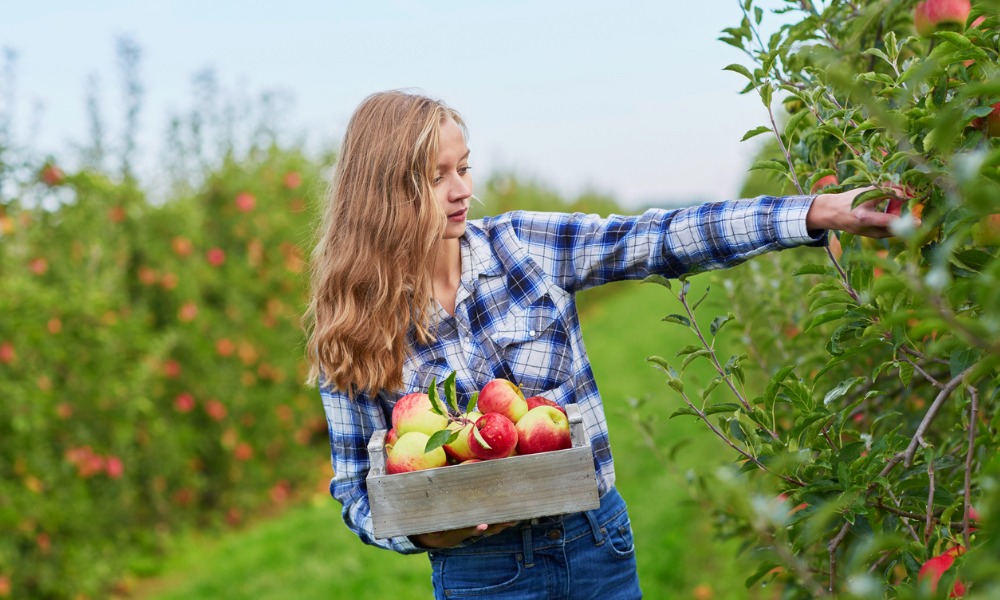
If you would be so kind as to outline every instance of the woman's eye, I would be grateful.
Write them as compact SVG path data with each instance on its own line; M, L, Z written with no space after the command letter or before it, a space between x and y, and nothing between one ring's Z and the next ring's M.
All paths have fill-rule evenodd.
M432 184L435 185L439 184L443 179L443 177L437 176L432 180Z
M459 170L458 171L460 175L465 175L467 172L471 170L471 166L466 166L459 168Z

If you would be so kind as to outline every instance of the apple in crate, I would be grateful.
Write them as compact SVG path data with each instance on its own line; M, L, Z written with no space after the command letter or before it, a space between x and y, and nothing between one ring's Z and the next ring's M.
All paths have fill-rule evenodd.
M526 398L526 401L529 411L537 406L544 405L556 408L566 414L565 409L557 403L547 398L540 396L533 396Z
M433 411L429 396L425 393L411 393L403 396L397 401L392 410L392 427L399 436L409 432L421 432L429 436L448 427L449 422L447 418Z
M528 410L528 406L522 391L513 383L507 379L498 378L490 381L480 390L476 407L482 414L493 413L498 413L504 416L512 423L516 423Z
M539 405L527 412L516 424L517 438L517 453L523 455L571 448L571 439L569 422L567 416L560 409L547 405Z
M443 449L437 448L430 452L424 452L430 436L421 432L412 431L401 434L391 447L387 446L386 469L387 474L396 474L445 466L447 458Z
M454 442L443 446L445 453L453 460L460 463L477 457L471 451L470 440L475 422L483 415L476 411L471 411L464 417L469 420L466 424L459 421L450 423L447 429L460 431L458 436Z
M475 457L484 460L503 458L510 456L516 451L518 436L514 423L504 415L499 413L487 412L474 423L479 435L473 435L469 437L469 446ZM483 445L480 441L480 436L489 447Z

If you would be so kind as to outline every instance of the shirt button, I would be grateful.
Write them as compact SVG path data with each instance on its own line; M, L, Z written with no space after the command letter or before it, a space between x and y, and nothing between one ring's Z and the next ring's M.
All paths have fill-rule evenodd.
M471 337L469 337L468 336L464 339L466 345L470 345L472 341Z
M532 330L529 331L529 335L533 337L537 336L536 335L536 331L532 329Z
M559 529L555 529L550 531L546 534L547 536L550 540L558 540L561 536L561 532Z

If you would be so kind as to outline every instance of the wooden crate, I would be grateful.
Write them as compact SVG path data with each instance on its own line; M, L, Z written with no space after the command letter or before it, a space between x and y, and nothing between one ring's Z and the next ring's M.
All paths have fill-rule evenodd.
M381 538L417 534L570 513L598 508L600 504L591 445L585 434L581 416L576 403L565 407L570 423L572 447L568 449L397 474L387 475L385 470L386 454L384 445L386 430L376 431L369 443L370 471L366 479L375 536Z

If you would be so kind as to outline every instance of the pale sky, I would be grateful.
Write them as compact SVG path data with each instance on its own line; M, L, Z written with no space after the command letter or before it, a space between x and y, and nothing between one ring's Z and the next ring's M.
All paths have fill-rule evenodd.
M481 180L496 169L510 170L548 185L569 197L590 188L614 196L624 205L731 199L737 192L762 136L741 144L743 132L766 122L767 113L755 95L739 96L745 79L722 68L733 62L748 63L743 53L717 40L722 28L740 24L739 0L653 1L529 0L348 0L263 2L250 0L36 1L0 0L0 47L16 51L17 128L26 135L31 104L38 102L45 107L36 146L59 155L87 139L85 95L88 76L99 75L106 118L112 127L121 120L115 49L117 37L128 34L142 49L140 73L145 90L140 142L143 152L139 176L151 176L169 113L192 105L192 76L207 68L215 69L222 89L253 96L267 90L282 90L295 99L286 122L313 143L337 142L353 109L368 93L391 88L415 88L447 102L463 114L469 126L474 171Z

